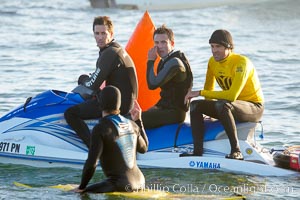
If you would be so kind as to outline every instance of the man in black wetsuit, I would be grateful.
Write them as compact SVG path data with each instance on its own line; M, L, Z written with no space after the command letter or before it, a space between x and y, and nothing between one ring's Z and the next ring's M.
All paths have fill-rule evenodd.
M184 103L185 96L192 87L193 77L189 63L183 52L174 50L174 35L172 30L163 25L154 31L153 39L154 39L155 46L149 50L148 54L147 71L147 82L149 89L153 90L159 88L161 89L160 96L160 100L152 107L142 113L142 117L145 128L153 128L168 124L180 123L185 120L187 110L188 110L189 103ZM154 72L154 65L158 53L160 60L157 70L157 73Z
M65 111L64 115L67 122L88 147L90 142L90 131L84 120L97 118L101 117L102 110L99 107L96 97L101 91L100 87L105 80L106 85L112 85L117 87L121 92L121 106L120 110L122 115L127 115L131 109L134 101L137 97L138 90L136 70L133 62L131 58L127 53L113 38L114 31L113 28L113 24L109 17L105 16L99 16L94 19L93 28L94 35L97 45L100 49L95 71L90 76L86 75L81 75L78 80L78 84L83 86L91 90L92 94L91 98L80 104L70 107Z
M126 118L119 114L120 113L121 95L119 89L113 86L106 86L99 96L99 102L102 110L102 117L92 131L91 144L86 162L83 169L81 183L75 192L86 192L101 193L119 191L127 192L142 189L145 185L145 180L144 176L136 164L136 152L145 153L148 148L148 139L144 130L141 118L141 108L135 100L133 109L130 111L132 120ZM99 158L104 175L108 178L100 182L87 186L95 171Z

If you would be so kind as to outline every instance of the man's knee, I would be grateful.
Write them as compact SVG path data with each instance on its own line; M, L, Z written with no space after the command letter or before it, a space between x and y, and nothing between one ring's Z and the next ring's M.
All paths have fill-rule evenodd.
M215 108L217 112L218 113L220 114L226 112L231 112L232 106L230 102L226 100L218 100L215 105Z
M200 103L200 101L199 100L195 100L191 102L190 105L190 113L193 113L198 112L197 109Z
M73 107L69 107L64 113L64 116L67 121L78 114L79 110L80 109L76 106L71 106Z

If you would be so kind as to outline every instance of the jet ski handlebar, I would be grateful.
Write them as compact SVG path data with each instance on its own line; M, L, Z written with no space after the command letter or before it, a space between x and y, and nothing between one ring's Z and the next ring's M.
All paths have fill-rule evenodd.
M94 94L93 90L90 89L82 85L79 85L75 87L71 92L79 94L83 99L87 99L91 98Z

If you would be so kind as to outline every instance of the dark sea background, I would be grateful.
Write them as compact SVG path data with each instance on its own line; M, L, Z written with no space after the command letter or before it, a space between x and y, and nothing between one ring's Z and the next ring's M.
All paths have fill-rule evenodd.
M260 143L267 148L278 146L300 145L300 127L299 123L300 107L300 34L300 0L271 0L267 1L254 1L250 4L225 5L188 10L154 11L148 11L157 27L164 23L173 29L175 36L175 47L185 52L190 61L194 75L194 89L202 89L204 83L207 62L211 54L208 40L213 30L221 28L228 29L233 35L235 46L235 52L248 56L256 66L262 85L265 97L265 112L263 118L264 131L265 137ZM143 15L144 10L98 9L92 8L88 0L74 0L70 1L60 0L0 0L0 116L23 103L27 97L36 95L46 90L52 89L71 91L77 83L77 79L80 74L93 72L98 54L98 49L93 38L92 27L93 17L100 15L109 15L115 23L115 38L125 47L137 24ZM187 189L181 193L188 195L184 199L221 199L225 197L236 196L235 192L223 190L227 187L244 187L244 190L237 192L249 199L298 199L300 194L300 176L286 177L265 177L235 174L213 171L170 169L141 169L145 175L147 184L157 184L163 187L171 188L177 184ZM67 168L52 168L48 169L17 165L0 164L0 200L9 199L120 199L123 197L113 197L103 194L91 194L82 196L71 192L66 192L47 187L59 184L79 184L82 170ZM29 184L34 188L15 187L13 181ZM98 170L92 182L102 179L105 175ZM198 192L189 190L188 186L202 189ZM211 189L216 187L220 190Z

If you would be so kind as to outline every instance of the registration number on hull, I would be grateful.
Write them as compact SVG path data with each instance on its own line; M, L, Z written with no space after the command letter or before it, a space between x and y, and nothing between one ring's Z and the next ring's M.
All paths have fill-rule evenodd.
M19 153L20 151L21 144L16 143L4 142L0 142L0 152L8 152L15 153Z

